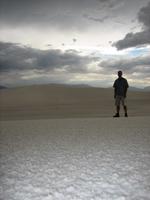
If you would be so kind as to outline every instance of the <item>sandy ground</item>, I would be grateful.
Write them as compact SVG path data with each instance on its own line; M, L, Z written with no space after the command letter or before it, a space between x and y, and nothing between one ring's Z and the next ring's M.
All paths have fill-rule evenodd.
M150 198L150 117L131 117L129 118L83 118L61 119L28 120L0 121L1 130L0 135L0 151L1 155L0 164L0 199L3 200L90 200L149 200Z
M121 109L121 117L113 120L112 116L115 111L113 93L113 89L87 88L74 88L46 85L48 86L34 86L2 90L0 92L0 200L100 200L148 200L150 196L150 102L150 92L128 92L127 104L129 112L129 118L123 118L123 112Z
M115 113L115 109L113 95L113 89L91 88L73 88L61 86L41 85L39 86L33 86L3 90L0 91L0 119L32 119L51 118L90 117L111 117ZM128 94L127 103L129 112L129 116L150 116L150 92L129 92ZM121 116L123 113L121 109Z

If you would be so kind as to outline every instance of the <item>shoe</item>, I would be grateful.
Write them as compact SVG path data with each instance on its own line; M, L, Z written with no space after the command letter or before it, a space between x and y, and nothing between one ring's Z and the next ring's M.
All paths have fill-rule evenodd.
M112 117L120 117L119 113L117 113Z
M126 112L124 116L127 117L128 117L128 114Z

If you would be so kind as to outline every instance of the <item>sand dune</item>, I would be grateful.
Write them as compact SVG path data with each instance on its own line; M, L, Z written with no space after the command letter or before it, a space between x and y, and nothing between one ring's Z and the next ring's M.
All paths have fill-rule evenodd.
M48 118L52 118L75 117L108 117L112 116L115 111L113 95L113 89L91 88L72 88L59 85L40 85L36 86L31 86L11 89L1 90L0 93L0 119L25 119ZM133 92L129 91L128 94L128 99L129 116L144 116L150 115L150 92Z

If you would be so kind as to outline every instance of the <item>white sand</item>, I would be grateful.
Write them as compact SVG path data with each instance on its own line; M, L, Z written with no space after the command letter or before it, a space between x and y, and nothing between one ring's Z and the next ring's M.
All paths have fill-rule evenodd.
M36 86L32 86L2 90L0 90L0 120L4 120L25 119L29 120L30 119L60 118L85 117L109 117L113 116L116 111L115 108L113 95L113 89L93 88L72 88L61 86L41 85ZM127 99L127 103L129 116L150 116L150 92L128 92ZM123 115L123 110L121 106L121 115Z
M134 117L132 118L122 118L116 119L110 118L62 119L11 121L6 121L0 122L1 129L0 138L0 151L1 155L0 164L1 169L0 180L0 200L146 200L150 199L150 117Z

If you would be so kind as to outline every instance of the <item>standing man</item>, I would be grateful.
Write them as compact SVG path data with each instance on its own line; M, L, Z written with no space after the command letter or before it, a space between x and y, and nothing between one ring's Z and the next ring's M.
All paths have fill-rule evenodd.
M118 79L116 79L113 85L114 89L115 107L116 105L116 114L112 117L120 117L119 113L120 109L120 104L121 102L124 109L125 115L123 116L128 117L127 110L127 108L125 100L127 92L127 88L129 87L128 83L126 79L122 77L122 71L118 71Z

